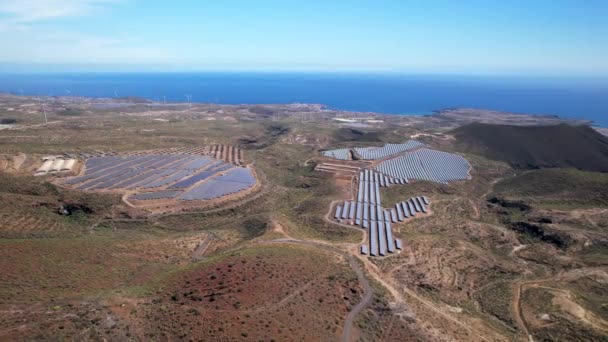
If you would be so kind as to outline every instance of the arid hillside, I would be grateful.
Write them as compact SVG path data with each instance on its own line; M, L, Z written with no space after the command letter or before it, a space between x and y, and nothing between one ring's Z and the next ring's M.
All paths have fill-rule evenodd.
M474 123L457 129L451 132L457 140L457 146L464 150L483 155L492 159L504 161L519 169L529 169L555 167L575 168L586 171L608 172L608 138L587 126L575 126L563 124L550 126L532 126L528 127L485 124Z

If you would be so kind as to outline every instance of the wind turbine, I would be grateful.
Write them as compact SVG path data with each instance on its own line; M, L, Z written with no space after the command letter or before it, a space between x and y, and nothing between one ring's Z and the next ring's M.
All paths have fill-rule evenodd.
M187 100L189 106L189 110L191 107L191 101L192 95L187 94L184 96L188 99Z
M45 125L48 125L47 115L46 108L46 103L41 100L40 99L42 109L44 114Z

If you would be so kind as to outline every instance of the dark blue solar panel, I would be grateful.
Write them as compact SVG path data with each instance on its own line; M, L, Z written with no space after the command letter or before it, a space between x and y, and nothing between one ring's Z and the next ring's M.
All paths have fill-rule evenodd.
M131 198L133 199L140 200L167 199L173 198L175 197L182 193L182 191L178 190L163 190L165 191L150 192L133 195Z
M212 163L213 160L207 157L197 157L196 159L183 167L185 169L189 169L194 170L199 169Z
M176 170L167 170L159 169L147 174L151 176L143 178L141 178L136 181L131 180L126 184L121 184L120 183L121 187L125 187L128 189L133 189L135 188L144 186L149 183L157 180L162 177L166 176L174 172Z
M102 177L96 178L93 180L79 186L78 188L81 189L86 189L91 187L109 180L113 178L123 174L129 171L128 167L127 169L120 169L113 172L111 172Z
M110 165L104 165L98 168L91 170L85 171L88 173L104 173L111 172L118 169L135 165L143 162L148 160L154 156L130 156L120 160Z
M170 184L179 180L191 174L193 172L190 170L176 170L178 171L174 173L165 178L159 179L158 179L147 184L146 184L144 188L151 188L158 187Z
M169 187L173 189L180 188L187 188L202 180L206 179L214 175L216 173L212 171L202 171L198 173L175 184Z
M228 170L234 167L234 165L232 164L223 164L213 169L212 171L218 172L222 172L223 171Z
M200 158L197 156L188 156L188 157L171 167L173 168L182 170L185 169L189 169L189 164L198 158Z
M240 168L235 168L227 172L223 175L217 177L216 179L223 181L238 182L245 183L253 185L255 183L255 179L251 172L248 168L242 168L238 167Z
M181 199L188 200L208 200L217 198L241 191L251 187L255 184L255 179L249 169L245 168L236 168L226 173L226 174L217 176L210 180L209 180L202 184L195 187L180 197Z
M175 160L168 164L166 164L160 167L165 168L178 169L179 167L180 166L187 162L191 160L189 156L183 155L176 155L177 158Z
M238 192L246 189L252 186L246 183L234 182L227 182L211 179L187 192L179 198L186 200L208 200L220 197Z
M113 186L113 185L124 181L130 178L138 175L148 170L136 169L131 171L130 171L123 174L117 177L114 177L111 179L102 183L98 184L91 188L92 189L98 189L109 188Z

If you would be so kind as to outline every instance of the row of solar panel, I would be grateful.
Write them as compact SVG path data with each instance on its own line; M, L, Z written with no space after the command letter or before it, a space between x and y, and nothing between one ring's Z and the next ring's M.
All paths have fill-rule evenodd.
M160 168L189 169L199 169L212 161L213 160L207 157L202 157L182 155L144 155L142 156L131 156L116 159L91 167L87 167L85 171L85 175L90 175L102 173L107 173L122 168L130 167L135 168L149 168L153 169Z
M351 160L350 149L336 149L334 150L330 150L323 152L323 156L336 159L343 160Z
M341 149L337 149L325 151L323 152L323 156L341 160L351 160L351 150L359 159L368 160L373 160L385 158L403 152L422 147L425 145L412 139L401 144L387 144L382 147L370 147L347 149L349 148Z
M86 168L83 176L73 178L67 181L66 184L76 184L125 169L140 168L147 168L154 169L163 166L165 167L170 166L178 167L183 162L187 162L188 157L185 157L185 161L183 156L146 155L144 156L132 156L124 158L106 157L95 157L89 159L99 159L104 158L105 162L96 165L96 167ZM89 162L87 159L87 166Z
M406 219L415 216L417 212L427 213L428 199L424 196L411 198L410 200L402 202L396 204L394 209L383 210L383 206L352 201L346 201L336 207L334 218L338 220L350 220L356 224L367 228L370 221L389 221L393 223L402 222Z
M402 250L402 245L401 240L393 238L391 224L390 222L372 221L368 230L369 248L369 255L374 256L385 256L389 253L396 253L397 249ZM361 254L368 254L368 248L361 248Z
M396 154L415 149L425 145L415 140L410 140L406 142L401 144L387 144L381 147L354 148L354 151L359 158L366 160L373 160L385 158Z
M392 183L391 178L371 170L364 170L359 173L358 184L357 201L346 201L336 207L334 218L338 220L350 220L351 222L361 226L368 231L369 241L369 249L367 245L361 246L361 252L365 254L385 256L387 252L394 253L397 245L402 249L402 244L401 240L392 238L391 223L401 222L410 217L415 216L417 212L427 212L426 206L430 204L427 196L414 197L407 201L396 204L394 209L385 210L382 206L379 191L380 186L388 186Z
M216 174L213 178L206 181L187 191L181 190L163 190L154 192L150 192L134 195L132 198L139 200L148 200L179 197L182 200L209 200L218 198L239 192L249 188L255 185L256 181L250 169L246 168L234 168L223 174Z
M447 183L451 181L465 180L469 178L470 164L461 156L454 154L428 149L421 149L397 158L380 163L376 168L377 171L394 178L406 181L409 179L426 180L441 183Z
M178 188L186 188L201 180L220 172L230 169L234 165L211 159L207 157L175 155L146 155L144 156L130 156L124 159L109 161L109 157L99 166L99 170L93 169L91 174L86 169L85 175L73 178L65 183L70 184L85 183L78 186L79 189L113 189L124 188L131 189L141 186L149 188L167 185L186 177L195 170L203 168L205 170L171 187ZM164 169L169 166L173 168Z

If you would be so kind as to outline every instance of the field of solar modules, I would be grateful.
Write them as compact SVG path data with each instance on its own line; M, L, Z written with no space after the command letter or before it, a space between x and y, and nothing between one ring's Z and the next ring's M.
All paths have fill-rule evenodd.
M359 159L371 160L386 159L359 172L355 171L357 182L357 195L355 199L346 201L337 205L334 212L334 219L341 222L359 226L368 232L369 242L361 247L360 252L365 255L378 256L386 256L403 248L403 242L393 236L392 225L429 212L430 200L425 196L414 197L398 203L392 208L383 208L381 201L380 188L395 185L405 185L411 180L423 180L441 183L446 183L469 179L470 164L461 156L453 154L429 149L419 142L411 140L403 144L388 144L381 148L356 148L346 151ZM334 166L330 163L323 163L316 166L319 171L351 173L357 168L341 165ZM325 151L324 156L340 159L344 156L344 150Z
M351 154L350 149L334 149L336 150L331 150L323 152L323 156L336 159L343 160L351 160Z
M180 153L173 149L165 151L148 151L144 153L135 152L122 156L115 155L88 158L85 162L84 173L80 176L68 178L63 185L82 190L110 191L129 192L128 198L136 204L146 205L155 201L179 203L181 202L213 200L236 194L252 188L256 185L256 179L251 168L243 167L207 156L213 151L224 151L231 156L215 154L230 159L236 162L242 158L240 150L229 148L223 149L213 145L217 148L204 148L193 153Z
M200 155L204 155L236 165L240 165L244 164L243 150L235 146L214 144L215 145L190 147L172 148L143 151L135 151L126 154L129 155L160 154L177 154ZM91 157L95 155L88 155L85 157Z
M429 149L423 148L396 158L381 162L375 169L377 171L401 181L406 182L410 179L423 180L446 184L452 181L466 180L470 178L469 172L470 168L470 164L462 157L458 155Z
M337 221L360 226L368 232L368 244L362 245L360 250L362 254L374 256L386 256L390 253L395 253L402 248L403 244L401 240L393 236L392 224L402 222L419 214L427 214L430 203L428 198L424 196L412 198L406 201L396 204L394 208L387 209L382 206L381 202L380 187L387 187L395 183L393 179L371 170L364 170L358 174L358 187L356 200L346 201L336 206L334 216Z
M341 160L376 160L385 158L396 155L400 153L417 149L422 147L425 145L413 139L401 144L387 144L382 147L361 147L363 148L356 147L351 149L347 148L324 151L322 156Z

